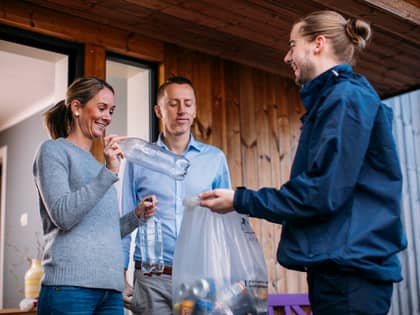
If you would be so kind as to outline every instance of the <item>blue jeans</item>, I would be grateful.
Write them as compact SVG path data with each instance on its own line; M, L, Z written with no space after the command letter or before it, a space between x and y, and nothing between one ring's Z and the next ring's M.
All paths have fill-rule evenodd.
M43 285L40 294L38 302L37 311L37 315L90 315L94 314L103 315L124 315L123 306L122 293L114 290L90 288L86 288L71 286L47 286Z

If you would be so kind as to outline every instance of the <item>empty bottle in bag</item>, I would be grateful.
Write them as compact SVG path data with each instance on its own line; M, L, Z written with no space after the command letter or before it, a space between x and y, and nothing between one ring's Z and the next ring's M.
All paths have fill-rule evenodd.
M183 205L186 209L190 209L190 210L195 208L196 207L200 205L200 199L198 195L194 195L196 196L187 197L183 199Z
M243 295L246 294L246 286L244 281L239 281L224 289L221 296L219 298L219 302L224 305L232 305L234 300L237 299Z
M142 221L139 227L140 239L141 266L141 270L145 273L159 273L163 272L164 268L163 252L162 229L161 221L154 216L146 220L142 220Z
M179 156L156 145L139 138L130 137L120 142L120 148L124 153L127 160L140 165L151 170L167 175L177 180L183 180L187 173L190 163L185 157Z

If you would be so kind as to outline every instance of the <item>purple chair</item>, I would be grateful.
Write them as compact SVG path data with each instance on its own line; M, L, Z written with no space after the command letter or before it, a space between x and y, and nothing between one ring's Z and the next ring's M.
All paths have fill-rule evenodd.
M307 294L270 294L268 297L268 315L274 315L274 308L280 308L284 309L284 315L308 315L301 306L310 306L309 298ZM312 312L309 313L312 315Z

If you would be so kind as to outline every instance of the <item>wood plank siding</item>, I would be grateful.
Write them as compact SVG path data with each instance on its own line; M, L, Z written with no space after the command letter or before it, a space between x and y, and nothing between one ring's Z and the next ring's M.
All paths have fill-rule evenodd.
M84 71L84 75L89 76L95 76L102 79L105 79L106 73L105 65L106 63L106 50L103 46L95 44L86 43L85 46ZM104 144L103 137L99 139L95 139L92 144L91 151L98 161L104 164L105 158L103 152L104 148Z

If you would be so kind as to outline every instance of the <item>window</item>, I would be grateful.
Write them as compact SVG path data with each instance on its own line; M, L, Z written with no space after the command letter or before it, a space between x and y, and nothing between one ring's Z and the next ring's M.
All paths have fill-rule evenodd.
M156 87L156 65L143 62L115 55L108 54L106 64L106 79L113 87L116 93L116 110L113 117L113 122L107 130L108 134L114 133L120 135L126 135L134 137L138 137L148 141L154 141L158 133L158 123L153 111L153 107L155 103Z

